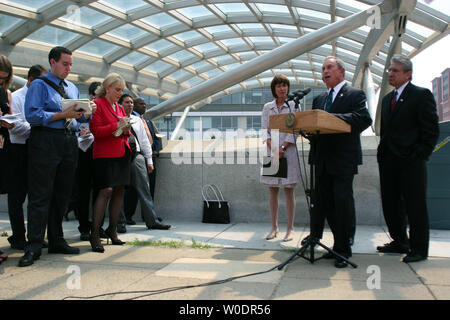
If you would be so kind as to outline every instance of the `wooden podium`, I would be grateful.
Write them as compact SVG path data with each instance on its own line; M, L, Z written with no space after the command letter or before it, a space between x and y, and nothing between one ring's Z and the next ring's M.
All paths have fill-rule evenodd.
M269 117L269 129L277 129L282 132L292 133L293 132L298 133L301 131L306 134L318 134L316 133L324 134L347 133L351 133L351 126L344 121L323 110L307 110L309 111L296 112L287 114L273 115Z

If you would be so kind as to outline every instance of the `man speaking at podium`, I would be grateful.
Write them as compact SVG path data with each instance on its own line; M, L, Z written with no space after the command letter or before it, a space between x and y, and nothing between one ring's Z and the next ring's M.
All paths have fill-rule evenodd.
M360 137L360 133L371 125L372 120L366 106L366 97L364 91L348 86L344 80L345 66L342 60L333 56L328 56L322 64L322 79L329 90L314 98L312 108L324 110L351 125L351 133L317 135L311 146L310 162L316 164L316 198L314 202L316 209L311 218L311 236L321 239L326 217L333 234L334 240L333 250L346 258L352 257L351 244L355 229L355 210L353 194L353 176L358 173L358 165L362 164L362 153ZM347 266L347 262L341 259L336 259L334 267L343 268ZM327 253L324 258L333 258L333 254Z

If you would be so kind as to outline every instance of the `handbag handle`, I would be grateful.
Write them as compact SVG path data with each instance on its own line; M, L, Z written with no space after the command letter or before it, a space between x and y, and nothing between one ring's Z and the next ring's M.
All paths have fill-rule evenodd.
M223 200L223 196L220 191L220 190L217 186L213 185L205 185L202 189L202 194L204 201L206 201L207 206L209 209L209 204L207 199L205 195L206 194L207 194L207 190L208 188L212 190L214 193L216 197L219 204L219 208L221 208L221 201L215 189L216 187L222 197L222 201L225 201ZM212 201L211 199L210 201ZM206 189L206 192L205 191Z

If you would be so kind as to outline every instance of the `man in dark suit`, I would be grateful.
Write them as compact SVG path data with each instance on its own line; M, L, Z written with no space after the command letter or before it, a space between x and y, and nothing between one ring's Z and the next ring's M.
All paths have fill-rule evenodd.
M360 138L360 133L370 126L372 121L366 106L366 96L362 90L350 87L344 80L345 66L341 59L334 57L326 57L322 67L322 79L329 90L313 99L313 109L319 109L324 110L341 119L351 125L351 132L342 134L327 134L319 135L312 141L310 162L316 164L316 196L314 200L316 210L311 218L311 236L321 239L323 231L325 216L333 233L334 241L333 250L346 258L352 255L350 240L354 233L355 223L355 210L353 194L353 176L358 173L358 165L362 164L362 154ZM341 259L336 259L335 264L337 268L347 267L347 262ZM326 254L324 258L333 258L333 255Z
M402 260L407 263L424 260L428 257L429 237L429 225L426 201L426 184L427 180L426 163L434 148L439 136L439 128L436 104L433 95L428 89L415 86L410 82L412 77L412 62L407 58L400 55L394 55L389 70L389 83L396 89L383 98L382 104L380 142L377 154L379 165L381 193L384 217L393 242L377 247L378 252L397 253L408 253ZM410 238L408 242L406 217L409 222L410 228ZM402 202L405 210L401 210Z

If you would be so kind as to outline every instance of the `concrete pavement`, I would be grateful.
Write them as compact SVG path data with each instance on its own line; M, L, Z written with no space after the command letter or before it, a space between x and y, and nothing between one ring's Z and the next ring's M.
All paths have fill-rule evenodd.
M174 226L170 231L147 230L142 223L132 226L127 226L128 232L118 236L129 243L124 246L105 245L105 254L91 252L89 242L79 241L78 223L74 220L64 222L65 236L70 244L81 249L80 255L48 254L44 248L41 257L34 265L24 268L16 267L23 252L9 248L6 234L11 234L7 213L0 213L0 249L9 255L9 259L0 265L0 299L137 299L188 300L281 300L306 299L381 300L428 299L433 300L450 299L450 230L431 230L430 256L428 260L411 264L401 262L402 255L388 254L377 254L375 247L390 241L383 226L358 226L351 261L358 264L358 268L335 269L332 260L320 260L312 264L302 258L297 258L280 271L276 267L289 258L298 247L301 239L308 234L308 227L296 225L295 240L288 242L282 242L286 225L280 225L280 233L276 239L269 241L264 239L270 228L270 223L240 223L224 225L165 220ZM227 282L204 285L211 282L260 272L260 274L235 279ZM332 234L327 229L322 243L332 246ZM144 244L154 241L152 245L130 245L137 240ZM165 243L170 246L157 246L157 241Z

